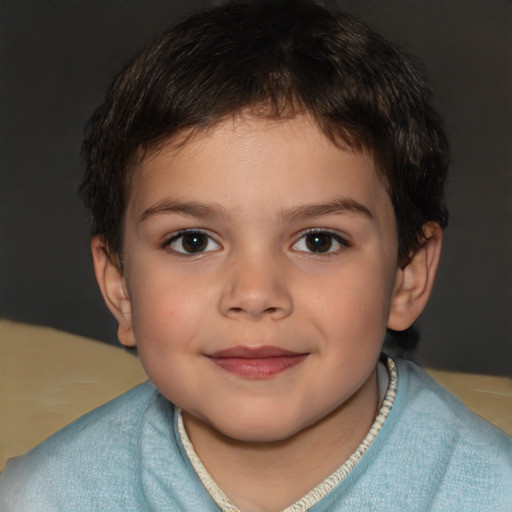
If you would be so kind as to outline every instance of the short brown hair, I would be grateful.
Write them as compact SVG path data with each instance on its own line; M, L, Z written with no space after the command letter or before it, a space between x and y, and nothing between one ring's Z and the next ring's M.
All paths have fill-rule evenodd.
M373 157L390 195L397 220L399 244L398 261L403 265L422 240L424 223L434 221L446 227L448 215L444 197L444 187L449 159L448 143L441 120L433 106L430 92L410 58L359 20L341 11L328 9L307 0L265 0L254 2L229 2L191 16L156 39L119 74L89 124L83 144L86 172L80 191L91 214L93 235L103 234L110 254L122 255L123 221L129 189L129 178L136 156L181 133L209 128L227 117L245 110L278 119L306 113L311 117L326 136L342 147L368 151Z

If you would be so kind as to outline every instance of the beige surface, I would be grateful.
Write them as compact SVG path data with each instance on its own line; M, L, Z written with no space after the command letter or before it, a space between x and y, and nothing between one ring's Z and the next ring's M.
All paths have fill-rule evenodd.
M472 410L512 436L512 378L473 374L468 374L427 369L428 373L443 386L449 390Z
M147 379L136 357L118 348L50 328L30 326L0 319L0 471L8 458L23 453L63 426L90 410L120 394L131 387Z
M147 379L136 357L118 348L50 328L30 326L0 319L0 471L8 458L25 452L57 430L88 411ZM456 395L470 408L512 435L512 379L506 378L428 370L432 376Z

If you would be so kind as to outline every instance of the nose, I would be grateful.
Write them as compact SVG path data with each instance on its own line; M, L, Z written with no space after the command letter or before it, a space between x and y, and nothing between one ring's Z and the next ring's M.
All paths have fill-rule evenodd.
M287 282L286 271L276 260L259 254L248 257L240 257L228 264L224 279L225 284L219 305L221 313L225 316L233 318L245 317L256 320L263 318L269 318L273 320L283 319L290 315L293 310L293 302Z

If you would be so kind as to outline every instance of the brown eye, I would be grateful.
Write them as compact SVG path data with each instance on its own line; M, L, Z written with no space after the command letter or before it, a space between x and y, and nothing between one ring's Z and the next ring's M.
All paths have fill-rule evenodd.
M342 249L350 246L349 241L339 234L328 231L317 230L313 230L306 233L294 244L292 249L295 251L317 254L324 254L335 253Z
M312 252L318 252L320 253L327 252L331 249L332 245L332 235L328 233L320 232L322 233L313 233L306 235L305 242L308 249Z
M194 254L206 252L218 249L219 245L209 236L207 234L200 231L187 231L179 233L174 237L165 245L177 253L186 254Z

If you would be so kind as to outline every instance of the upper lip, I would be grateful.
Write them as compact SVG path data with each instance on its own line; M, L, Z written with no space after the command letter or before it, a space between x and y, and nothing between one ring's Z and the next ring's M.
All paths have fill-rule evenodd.
M290 351L276 346L257 346L259 347L243 346L242 345L216 351L208 355L209 357L216 358L234 358L255 359L259 359L275 357L294 356L304 355L304 353Z

